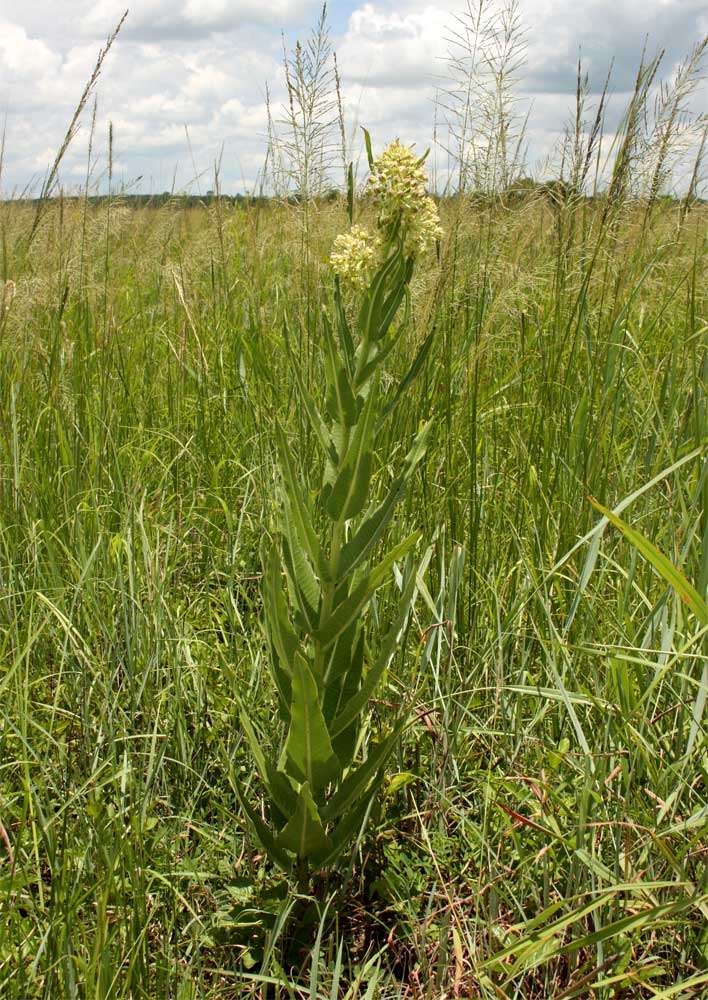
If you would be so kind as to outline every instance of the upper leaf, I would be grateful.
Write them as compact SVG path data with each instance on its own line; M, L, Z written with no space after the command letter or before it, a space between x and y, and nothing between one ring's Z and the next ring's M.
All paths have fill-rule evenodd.
M360 613L369 601L372 595L384 582L395 562L404 556L407 552L420 538L420 532L414 532L391 550L361 581L354 589L333 611L314 633L317 640L326 648L343 632Z
M356 532L342 549L337 568L337 579L342 579L364 560L381 537L409 480L426 451L432 424L428 423L421 429L404 461L401 473L394 481L384 501L367 515Z

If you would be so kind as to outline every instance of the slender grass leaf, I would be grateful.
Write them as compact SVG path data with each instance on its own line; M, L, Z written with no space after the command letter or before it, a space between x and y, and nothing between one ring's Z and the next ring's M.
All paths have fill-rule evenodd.
M702 625L708 624L708 605L704 599L687 579L653 543L596 500L590 496L590 503L619 530L636 550L647 559L659 574L678 594L691 609Z
M349 222L350 226L353 225L354 217L354 198L355 194L354 187L354 175L353 162L350 162L347 168L347 206Z
M592 947L619 934L625 934L630 931L648 925L655 927L657 919L683 912L696 904L691 899L682 899L674 902L662 904L630 914L567 944L561 949L563 953L573 952Z

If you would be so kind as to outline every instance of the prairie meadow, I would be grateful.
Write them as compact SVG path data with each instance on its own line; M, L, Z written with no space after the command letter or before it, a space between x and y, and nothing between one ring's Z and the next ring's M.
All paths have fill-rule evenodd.
M603 183L591 185L600 132L570 131L564 179L544 185L472 170L430 197L423 153L376 135L368 167L326 195L307 189L310 167L275 137L271 160L306 171L297 196L133 198L57 192L0 201L0 996L7 998L422 998L698 998L708 983L705 762L708 511L705 205L697 195L700 156L684 196L663 196L672 123L648 168L639 138L651 81L640 74ZM311 71L294 57L293 93ZM320 149L314 128L303 148Z

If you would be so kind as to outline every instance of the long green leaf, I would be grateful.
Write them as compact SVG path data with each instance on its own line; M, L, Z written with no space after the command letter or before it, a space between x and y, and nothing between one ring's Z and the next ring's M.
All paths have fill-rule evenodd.
M362 364L357 376L356 383L357 390L363 390L373 373L382 366L385 360L397 344L397 338L391 337L387 341L381 342L377 345L371 345L366 362Z
M273 677L277 688L284 714L288 719L291 699L291 684L292 664L298 645L298 638L290 624L280 576L280 563L274 547L269 554L262 550L262 562L264 570L262 591L263 595L266 631L271 647L271 664Z
M291 508L292 518L299 538L314 566L320 568L324 561L319 540L313 526L311 515L303 494L303 489L296 475L291 455L290 449L280 424L276 420L275 425L275 432L280 461L281 472Z
M277 842L271 831L248 801L244 790L234 770L232 770L231 777L233 785L242 808L251 824L259 842L273 860L286 872L290 871L292 867L291 861L287 854Z
M296 805L297 795L288 778L285 774L275 769L265 757L259 740L244 709L240 713L241 723L259 773L273 804L285 819L291 817Z
M325 671L323 711L329 730L331 721L358 691L361 683L364 659L365 639L363 628L355 621L330 648L329 658ZM341 730L335 738L330 734L334 751L339 759L343 769L351 765L356 748L357 734L355 725Z
M354 771L349 773L332 797L322 809L321 814L324 821L329 822L343 814L350 804L356 801L365 794L374 776L384 765L388 757L394 748L406 722L400 722L389 736L382 742L373 746L366 760L357 767Z
M625 536L632 546L636 548L651 564L659 574L679 595L690 608L704 627L708 622L708 605L705 600L688 580L652 542L590 496L589 500L598 511Z
M329 390L327 402L327 411L333 420L337 420L343 427L352 427L357 421L357 408L349 377L347 367L338 356L337 350L329 320L325 316L324 321L325 344L327 351L325 358L325 366Z
M309 391L305 385L296 362L292 367L298 390L299 396L306 414L324 455L333 458L337 458L325 423Z
M285 770L299 782L308 782L315 795L327 785L341 774L341 766L333 750L318 697L318 686L308 665L300 654L296 654L293 667L291 720L284 750Z
M366 294L359 313L359 328L363 339L362 346L375 338L373 334L378 328L389 281L400 265L399 254L394 253L384 262L376 273ZM357 378L357 385L361 384Z
M278 848L290 851L300 858L311 858L315 861L327 855L332 850L332 845L320 818L316 804L312 796L309 783L305 782L300 788L295 812L276 840Z
M292 588L292 593L310 631L316 626L321 600L320 584L306 553L300 543L288 498L283 496L283 555L286 569Z
M367 672L361 687L329 726L330 736L333 740L344 730L355 721L376 689L388 666L397 644L399 635L405 624L414 600L416 587L416 574L412 574L399 603L397 614L385 637L375 662Z
M327 500L326 507L328 515L335 521L344 521L356 516L363 508L368 490L373 461L371 442L376 415L378 396L377 387L375 383L368 397L340 470Z
M404 556L420 538L420 532L416 531L406 538L389 552L380 563L369 572L350 594L319 627L314 634L323 647L327 648L360 613L372 595L385 581L395 562Z
M430 332L421 345L408 371L400 383L392 400L386 405L379 418L378 427L381 427L387 418L393 411L403 396L417 377L426 361L432 347L434 335L434 331Z
M371 331L372 339L380 340L385 337L394 319L408 287L413 271L413 260L409 260L402 269L401 273L394 278L394 287L392 291L384 301L379 319L375 331Z
M347 368L348 376L353 377L353 368L355 352L354 344L341 293L341 285L338 277L335 282L335 309L337 321L337 329L338 337Z
M382 503L367 515L356 532L342 549L337 569L337 579L343 579L363 561L380 538L390 520L407 484L426 451L433 423L429 422L419 432L412 447L404 459L401 473L392 484L386 497Z
M330 834L332 846L330 854L321 861L325 864L332 864L341 854L354 835L360 835L362 832L372 806L372 802L383 781L383 774L380 780L373 781L367 794L360 799L336 824Z

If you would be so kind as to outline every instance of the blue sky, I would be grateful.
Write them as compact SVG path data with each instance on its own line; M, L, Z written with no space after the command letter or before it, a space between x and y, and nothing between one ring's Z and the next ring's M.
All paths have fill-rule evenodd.
M308 0L134 0L124 29L106 63L99 87L93 177L97 182L105 172L107 124L113 122L116 173L122 183L137 190L160 191L174 187L206 190L214 161L222 149L222 186L231 192L254 185L263 161L266 134L265 85L268 81L276 107L285 94L281 64L281 29L289 41L305 36L318 15L319 3ZM528 135L529 171L552 174L554 156L574 99L575 67L580 50L593 87L599 88L614 57L612 124L631 85L646 36L649 52L665 47L664 74L670 75L679 59L708 31L708 7L700 0L518 0L527 36L527 58L519 88L519 110L530 108ZM53 158L102 42L130 0L27 0L0 0L0 121L5 118L6 146L2 188L6 194L40 180ZM367 125L380 145L397 136L422 147L431 144L435 90L445 83L447 39L464 0L436 3L420 0L345 1L329 4L329 24L339 59L349 120ZM80 185L86 173L87 116L62 170L62 182L70 188ZM695 110L707 103L705 87L692 98Z

